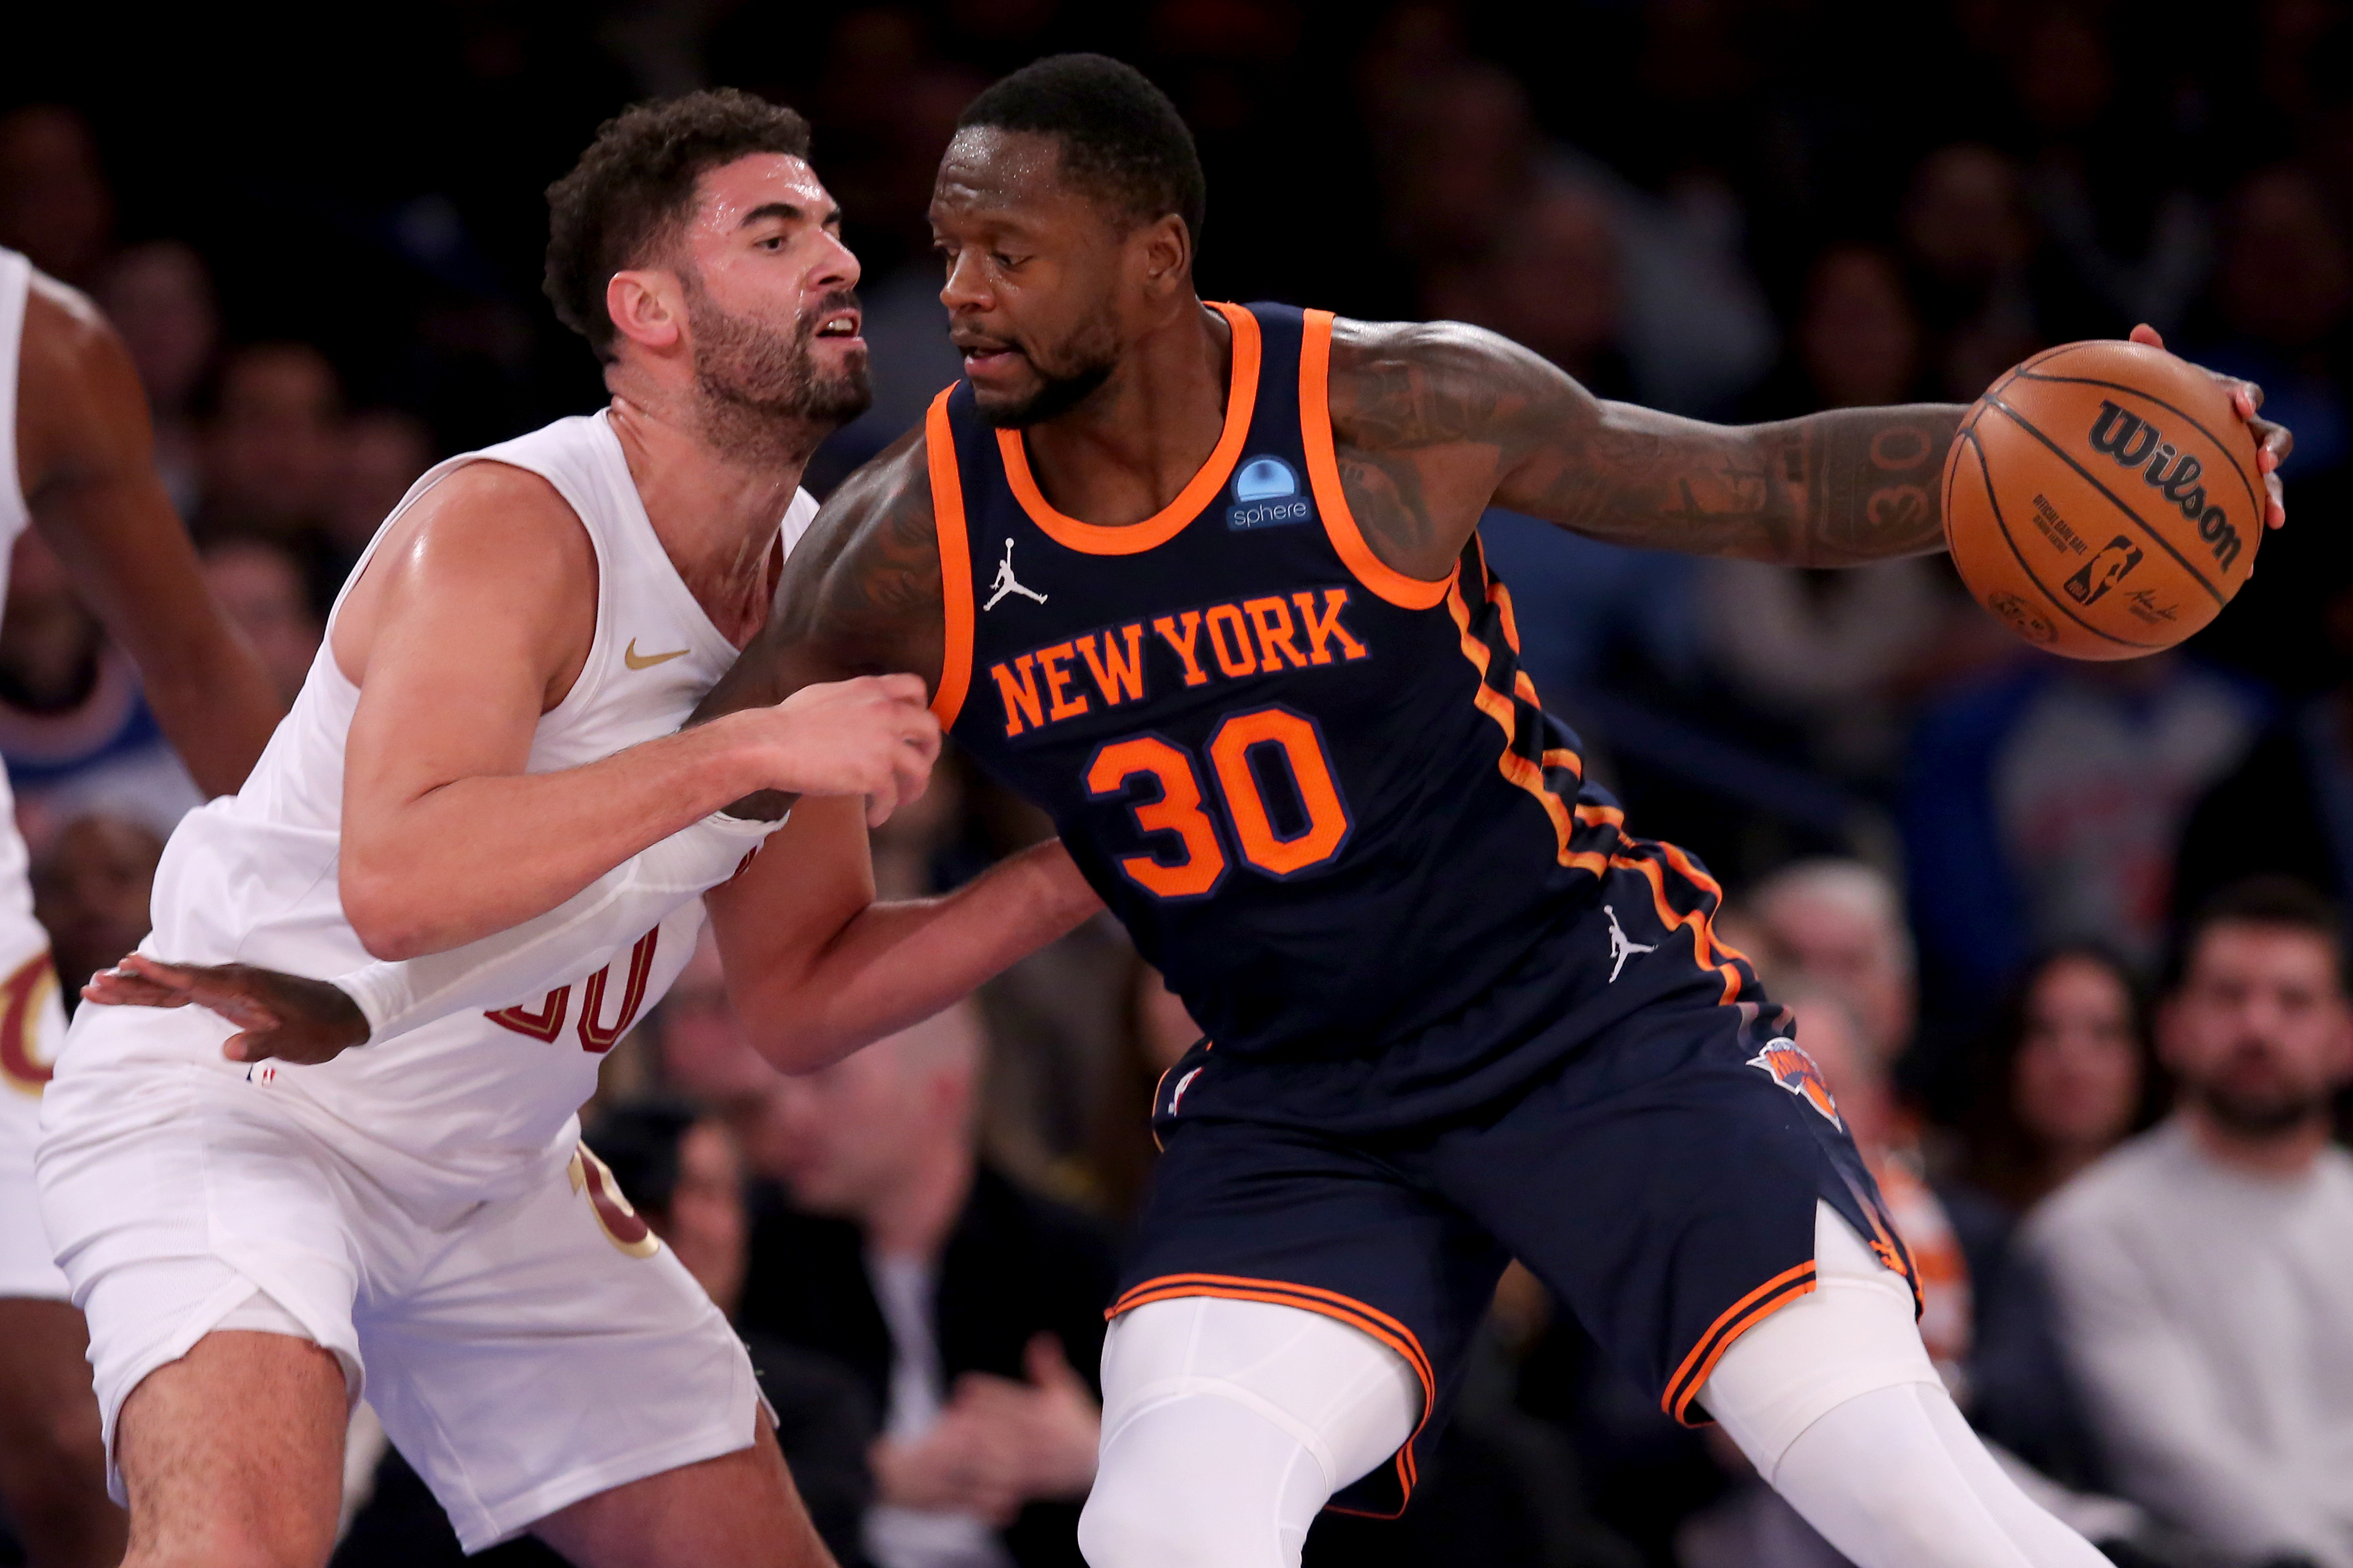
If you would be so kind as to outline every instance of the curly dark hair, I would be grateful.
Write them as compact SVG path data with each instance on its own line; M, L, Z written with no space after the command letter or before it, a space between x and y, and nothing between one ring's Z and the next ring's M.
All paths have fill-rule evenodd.
M970 103L958 121L958 128L985 127L1055 136L1063 147L1063 168L1072 179L1134 221L1148 222L1173 212L1184 221L1197 250L1206 214L1206 180L1192 135L1171 100L1134 68L1103 55L1081 53L1043 58L995 82Z
M681 226L691 212L695 184L702 174L747 154L768 153L808 158L810 129L800 113L736 89L715 89L635 105L605 122L573 170L547 188L550 231L543 288L561 321L587 340L601 360L611 361L616 331L604 302L607 283L616 272L643 262Z

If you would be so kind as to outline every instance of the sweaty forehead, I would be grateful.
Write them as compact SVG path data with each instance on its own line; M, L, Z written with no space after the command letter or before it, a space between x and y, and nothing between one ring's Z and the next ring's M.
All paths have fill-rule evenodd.
M834 201L806 161L789 154L761 153L749 154L704 172L698 179L694 228L711 234L731 234L759 208L782 204L820 219L832 212Z
M958 132L944 155L936 179L933 201L934 213L1040 208L1087 201L1064 177L1062 147L1058 138L1043 132L1010 131L995 127L970 127Z

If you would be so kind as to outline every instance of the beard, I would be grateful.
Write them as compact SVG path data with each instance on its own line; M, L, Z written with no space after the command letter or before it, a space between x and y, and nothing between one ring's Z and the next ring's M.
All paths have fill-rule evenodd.
M1050 367L1025 348L1021 351L1039 382L1032 391L1010 402L990 405L976 401L976 412L984 424L996 428L1021 428L1052 419L1074 408L1106 383L1118 362L1119 349L1115 330L1107 316L1084 325L1060 357L1066 363Z
M722 449L760 451L785 446L804 455L827 435L866 411L872 399L865 353L851 353L837 370L822 369L813 349L816 323L828 314L859 306L853 291L832 292L802 313L790 333L781 332L755 319L724 312L705 292L699 279L690 274L684 279L689 326L693 334L696 380L710 433Z
M2299 1089L2281 1088L2263 1090L2246 1089L2225 1084L2197 1085L2193 1091L2201 1108L2217 1124L2232 1132L2250 1138L2277 1137L2295 1131L2328 1115L2331 1097Z

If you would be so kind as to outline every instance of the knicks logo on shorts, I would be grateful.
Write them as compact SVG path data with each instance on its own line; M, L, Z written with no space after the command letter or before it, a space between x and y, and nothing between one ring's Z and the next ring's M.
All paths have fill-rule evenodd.
M1747 1065L1759 1068L1792 1095L1801 1099L1842 1131L1844 1127L1826 1081L1811 1058L1790 1039L1779 1038L1767 1042L1757 1055L1748 1059Z
M610 1169L583 1143L576 1146L566 1173L574 1193L586 1192L600 1228L617 1249L632 1258L649 1257L659 1249L660 1240L651 1233L649 1226L623 1196Z

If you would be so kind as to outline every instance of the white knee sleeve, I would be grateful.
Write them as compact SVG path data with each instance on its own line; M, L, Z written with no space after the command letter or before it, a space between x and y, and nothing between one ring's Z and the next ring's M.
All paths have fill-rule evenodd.
M1308 1527L1332 1493L1386 1462L1409 1439L1422 1416L1422 1385L1402 1356L1356 1329L1298 1308L1219 1298L1183 1298L1143 1305L1113 1321L1102 1364L1104 1398L1101 1465L1079 1528L1080 1545L1092 1568L1295 1568Z
M1817 1205L1817 1287L1746 1331L1725 1351L1703 1388L1700 1402L1767 1480L1797 1436L1831 1408L1871 1390L1922 1383L1942 1387L1917 1332L1914 1300L1907 1281L1883 1266L1844 1219L1825 1203Z
M1846 1223L1825 1205L1817 1213L1817 1289L1747 1331L1724 1355L1702 1392L1704 1405L1757 1468L1810 1525L1859 1568L2105 1568L2102 1554L2025 1497L1989 1455L1947 1394L1918 1338L1908 1285L1881 1265Z

